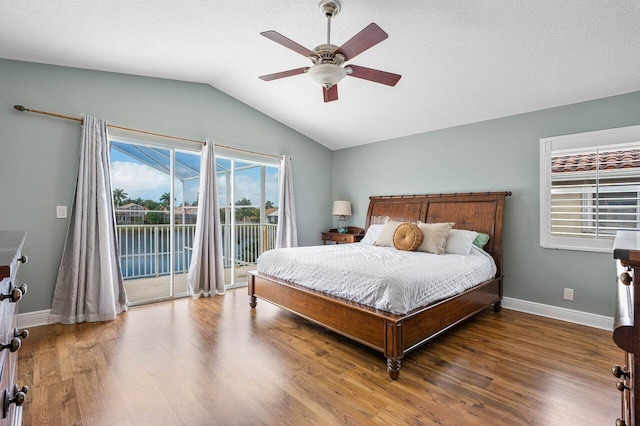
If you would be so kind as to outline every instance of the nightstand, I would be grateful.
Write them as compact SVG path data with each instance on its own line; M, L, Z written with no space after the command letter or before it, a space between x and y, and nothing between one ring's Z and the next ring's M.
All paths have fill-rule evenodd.
M361 241L364 236L364 229L357 227L347 227L348 233L338 233L337 229L332 229L327 232L322 232L322 240L324 246L327 241L331 241L337 244L344 243L355 243Z

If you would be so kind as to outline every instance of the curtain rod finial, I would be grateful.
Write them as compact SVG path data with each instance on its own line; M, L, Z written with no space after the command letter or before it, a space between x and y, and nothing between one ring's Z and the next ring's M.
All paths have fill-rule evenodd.
M14 105L14 109L18 110L19 111L27 111L27 108L23 107L25 106L19 105Z

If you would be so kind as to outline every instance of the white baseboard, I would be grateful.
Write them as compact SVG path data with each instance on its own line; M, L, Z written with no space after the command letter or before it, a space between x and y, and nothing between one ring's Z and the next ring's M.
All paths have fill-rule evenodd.
M560 307L506 297L504 297L502 304L504 308L532 314L555 319L574 323L611 331L613 328L613 317L609 317Z
M45 325L49 324L48 317L49 319L50 309L45 310L37 311L19 314L17 319L19 328L27 328Z
M506 297L504 297L502 304L504 308L555 319L607 330L613 330L613 318L601 315L589 313L533 302ZM20 328L34 327L49 324L48 319L50 310L40 310L42 311L29 312L18 315L18 323Z

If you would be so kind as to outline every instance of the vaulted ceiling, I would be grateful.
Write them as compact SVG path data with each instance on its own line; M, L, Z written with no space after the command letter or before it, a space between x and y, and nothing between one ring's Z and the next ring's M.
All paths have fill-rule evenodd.
M342 10L332 21L331 42L339 46L373 21L390 37L356 57L352 63L403 75L395 88L347 76L339 85L339 101L324 103L320 85L304 74L265 83L258 76L311 65L310 60L260 35L263 31L274 30L309 49L326 42L326 22L315 0L240 0L222 1L112 0L103 2L34 0L3 2L0 12L0 57L11 59L204 83L218 89L334 150L443 128L640 90L640 2L633 0L473 0L340 0Z

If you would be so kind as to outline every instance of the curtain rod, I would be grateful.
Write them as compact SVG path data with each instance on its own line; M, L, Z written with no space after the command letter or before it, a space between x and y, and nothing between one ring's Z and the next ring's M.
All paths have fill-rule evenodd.
M117 129L165 138L190 142L193 142L205 145L204 141L173 136L147 131L109 124L106 126ZM14 105L14 109L24 112L30 112L64 119L77 121L82 123L83 119L82 118L40 110L27 108L21 105ZM280 156L272 155L249 150L221 145L216 144L216 146L223 148L247 153L276 158L283 158Z

